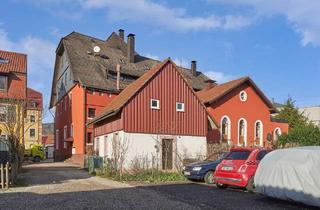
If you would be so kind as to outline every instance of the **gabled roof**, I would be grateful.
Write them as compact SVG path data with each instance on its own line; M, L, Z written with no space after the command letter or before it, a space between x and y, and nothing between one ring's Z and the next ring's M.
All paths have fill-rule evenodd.
M33 108L42 109L43 103L42 93L39 92L31 88L27 87L27 94L28 106L29 108ZM31 102L35 102L39 105L36 107L32 107Z
M173 64L179 73L190 88L190 89L194 94L208 114L215 124L217 125L214 120L213 118L207 110L205 106L201 101L193 90L191 86L185 78L180 69L172 62L170 58L169 58L158 64L148 71L138 79L132 83L125 89L114 99L113 99L107 107L96 117L92 120L89 124L100 121L114 115L118 113L133 96L146 85L148 81L155 77L157 73L161 71L166 65L170 63Z
M27 55L20 53L12 52L1 50L0 51L0 72L5 73L15 72L20 73L26 73L27 71Z
M213 103L221 99L226 95L243 84L247 83L252 86L266 104L272 112L277 112L276 108L275 108L271 102L258 87L253 81L250 77L244 77L234 80L218 85L215 86L208 90L204 89L200 91L196 92L201 101L206 104L209 103Z
M121 64L121 75L131 79L129 79L120 81L120 89L124 89L126 87L132 82L147 72L156 64L160 63L160 61L139 55L136 51L135 54L134 63L130 63L127 57L127 43L120 38L118 34L114 32L105 40L99 39L76 32L73 32L62 38L55 53L59 55L65 50L67 52L74 81L75 81L86 87L107 90L113 92L119 92L116 88L116 80L114 76L116 73L116 65ZM197 72L197 77L192 75L191 70L184 68L180 68L184 76L192 86L194 88L198 90L203 88L207 79L208 79L205 75L200 72ZM99 55L93 55L93 46L99 46L101 50ZM53 96L51 100L50 106L54 106ZM56 90L52 89L51 97L54 95ZM56 68L60 68L56 61ZM53 88L55 85L53 80L53 82Z

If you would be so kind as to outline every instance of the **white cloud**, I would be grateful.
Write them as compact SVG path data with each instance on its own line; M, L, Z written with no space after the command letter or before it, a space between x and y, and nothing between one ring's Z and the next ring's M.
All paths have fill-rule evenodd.
M202 72L211 79L217 81L219 83L223 83L228 81L234 79L234 76L225 74L221 72L215 71L204 71L206 72Z
M147 53L143 55L146 56L144 57L151 58L152 59L161 61L161 58L159 56L148 53Z
M186 68L190 68L191 64L191 63L184 59L178 58L173 58L172 61L178 66Z
M230 1L220 0L208 0L209 2L225 4L237 6L246 6L250 8L260 17L264 16L269 17L275 15L281 15L285 16L290 23L292 28L301 35L301 43L304 47L309 44L316 46L320 46L320 1L318 0L254 0L234 0Z
M188 15L184 8L172 8L162 4L149 0L82 0L78 2L86 9L107 9L107 14L109 19L115 21L128 21L143 22L158 26L162 26L172 30L178 31L201 30L207 30L219 28L226 29L237 29L249 25L251 22L251 18L243 17L239 15L234 17L230 15L225 17L213 15L203 16L192 16Z
M0 49L9 51L13 51L22 53L27 54L28 70L28 86L37 90L43 93L45 106L46 104L47 106L49 99L52 77L53 73L52 72L54 65L55 51L56 45L50 41L39 38L33 36L29 36L23 37L17 41L11 40L8 36L8 34L0 23Z

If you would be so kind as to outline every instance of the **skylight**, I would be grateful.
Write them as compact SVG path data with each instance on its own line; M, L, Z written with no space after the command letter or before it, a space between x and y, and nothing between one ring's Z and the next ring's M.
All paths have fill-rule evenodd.
M4 64L9 63L9 60L3 59L5 58L0 58L0 64Z

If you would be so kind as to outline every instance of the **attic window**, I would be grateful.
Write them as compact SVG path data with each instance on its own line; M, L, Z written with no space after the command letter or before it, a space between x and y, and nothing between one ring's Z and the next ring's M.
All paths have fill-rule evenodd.
M5 64L9 63L9 60L3 59L5 58L0 58L0 62L1 64Z
M151 104L151 109L160 109L160 104L159 100L155 99L151 99L151 103L150 106Z

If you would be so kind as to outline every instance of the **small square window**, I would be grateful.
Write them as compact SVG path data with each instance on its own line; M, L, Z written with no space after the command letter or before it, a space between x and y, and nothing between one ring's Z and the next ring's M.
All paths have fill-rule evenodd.
M31 128L33 129L30 129L30 137L35 137L35 129Z
M176 105L176 111L180 112L184 112L185 111L184 104L185 103L177 102Z
M88 118L94 118L95 117L95 113L96 109L94 108L88 108Z
M34 115L30 115L30 122L35 122L35 116Z
M159 100L155 99L151 99L151 109L160 109L160 105Z

